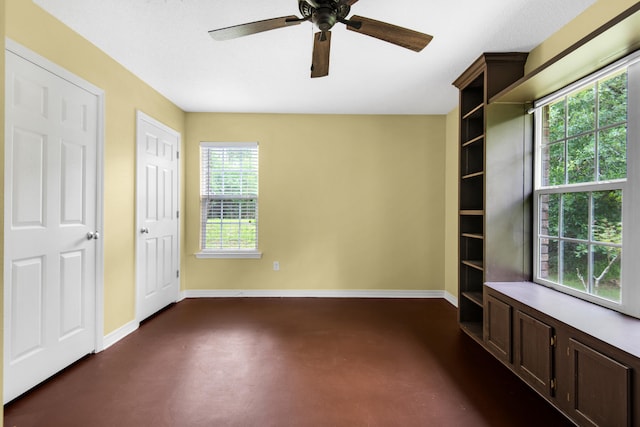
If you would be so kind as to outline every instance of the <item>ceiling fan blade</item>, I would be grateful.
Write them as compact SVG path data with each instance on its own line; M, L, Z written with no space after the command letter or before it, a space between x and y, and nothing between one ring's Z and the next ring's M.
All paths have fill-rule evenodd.
M343 0L343 4L345 4L351 6L357 2L359 0Z
M311 77L314 78L327 76L329 72L330 49L331 43L331 34L330 30L325 32L319 32L314 35L314 45L312 58Z
M220 41L224 41L262 32L294 25L298 25L303 21L292 14L291 16L287 16L253 22L209 31L210 36L214 39Z
M434 38L430 35L372 19L354 15L348 20L347 29L379 39L414 51L419 52ZM361 27L352 26L356 23L361 23Z

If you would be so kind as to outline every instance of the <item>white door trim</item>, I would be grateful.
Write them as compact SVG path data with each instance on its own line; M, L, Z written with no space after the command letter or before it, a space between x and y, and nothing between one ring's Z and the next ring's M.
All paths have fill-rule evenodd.
M104 226L104 164L105 94L103 90L20 44L6 37L5 42L5 49L48 71L96 96L98 103L98 125L96 152L96 225L102 237L96 241L95 316L95 353L104 350L104 238L105 233Z
M136 193L138 190L139 183L138 170L139 166L137 157L139 140L139 135L138 131L140 122L144 121L176 137L178 144L178 153L182 152L182 135L177 131L140 110L136 110ZM138 323L143 320L142 315L139 287L143 285L141 280L142 276L139 264L139 260L136 258L136 317L135 318ZM136 231L135 246L136 244L136 257L138 255L138 240L140 236L138 233L138 226L141 222L141 212L139 212L139 206L138 195L136 195L136 211L135 215ZM181 193L180 188L180 158L175 159L178 161L176 178L177 196L177 204L176 209L180 210ZM176 235L177 239L176 246L178 261L178 270L181 271L180 227L180 220L178 216ZM177 277L178 292L176 296L176 303L180 298L181 280L181 276Z

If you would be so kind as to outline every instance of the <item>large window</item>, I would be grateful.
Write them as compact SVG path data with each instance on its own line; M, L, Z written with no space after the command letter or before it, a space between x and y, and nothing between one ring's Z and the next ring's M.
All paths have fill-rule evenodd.
M640 312L640 276L633 271L639 271L636 248L640 242L639 221L640 168L639 156L638 105L640 100L639 55L633 55L609 67L537 102L535 106L536 138L536 169L534 198L535 248L535 281L605 306L638 316Z
M258 255L258 143L201 143L201 256L217 256L250 257Z

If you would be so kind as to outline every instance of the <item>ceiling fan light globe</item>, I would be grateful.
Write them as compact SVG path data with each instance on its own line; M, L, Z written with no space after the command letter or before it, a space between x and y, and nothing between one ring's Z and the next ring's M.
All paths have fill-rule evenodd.
M337 21L337 15L335 11L330 8L324 7L315 10L312 17L312 21L322 32L328 31L334 26Z

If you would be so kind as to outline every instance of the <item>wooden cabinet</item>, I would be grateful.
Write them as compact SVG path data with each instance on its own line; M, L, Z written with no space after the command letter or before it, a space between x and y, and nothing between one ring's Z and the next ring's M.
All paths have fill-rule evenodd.
M518 220L513 216L514 199L522 205L524 185L511 178L501 183L500 173L523 177L523 162L511 162L518 154L511 156L514 151L520 152L524 135L524 110L522 105L488 105L488 99L524 75L524 63L528 54L516 53L486 53L481 56L453 83L459 90L459 154L460 167L459 188L459 321L462 329L479 342L483 340L483 310L482 287L485 280L517 280L512 274L500 278L493 273L516 272L522 275L523 259L519 260L515 266L502 264L502 258L489 259L484 255L492 251L497 251L517 254L522 252L522 239L518 239L506 247L487 234L487 221L507 221L513 224L495 224L494 230L498 230L503 225L515 235L520 227L520 233L524 235L523 224L513 225ZM499 185L499 193L493 189L492 181ZM506 216L497 212L507 208Z
M515 316L515 332L514 336L515 350L514 368L517 374L541 394L551 397L554 393L556 381L554 375L554 351L556 336L553 327L518 309Z
M572 338L569 341L570 372L568 377L570 391L569 395L570 413L581 425L596 426L631 426L631 415L630 411L631 399L631 368L614 360L608 356Z
M635 342L640 337L640 321L547 288L527 282L488 283L484 290L484 346L518 376L579 426L621 427L640 426L640 352Z
M495 297L494 295L488 294L485 299L485 309L484 314L485 318L484 325L484 342L488 350L492 352L496 357L504 362L508 363L512 363L512 306Z

